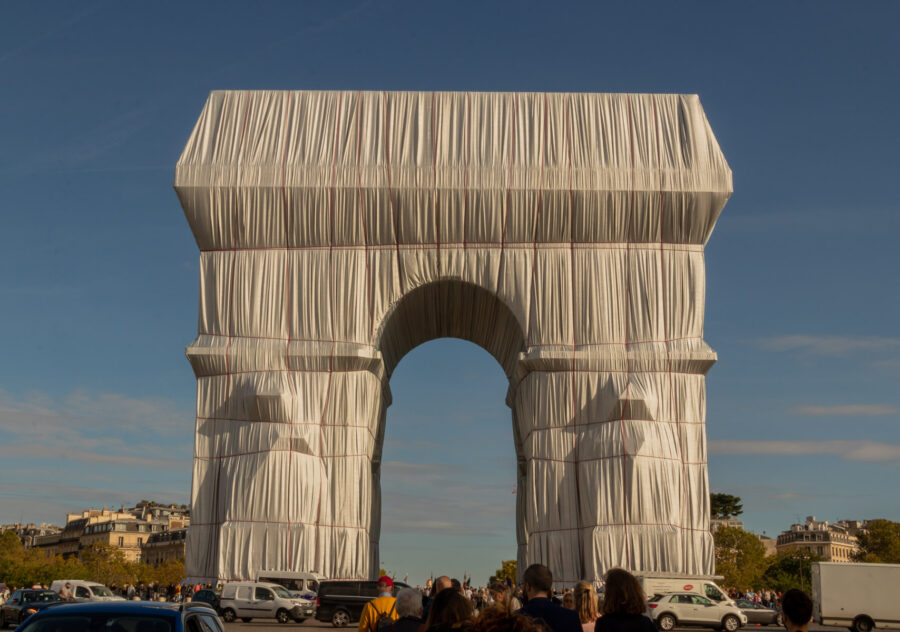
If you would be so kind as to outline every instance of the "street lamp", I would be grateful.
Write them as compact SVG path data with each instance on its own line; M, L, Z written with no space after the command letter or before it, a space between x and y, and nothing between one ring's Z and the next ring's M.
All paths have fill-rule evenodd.
M806 555L798 555L800 554L792 556L792 559L799 561L799 568L800 568L799 572L800 576L801 590L804 590L804 584L803 571L802 566L803 560L807 560L811 558Z

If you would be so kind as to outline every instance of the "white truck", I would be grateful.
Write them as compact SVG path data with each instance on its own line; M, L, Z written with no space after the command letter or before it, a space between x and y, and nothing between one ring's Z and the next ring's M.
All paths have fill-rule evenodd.
M733 601L724 590L719 587L715 582L724 578L720 576L689 575L643 572L634 573L641 584L648 599L656 594L664 594L676 592L685 592L694 593L709 598L715 602L730 605L734 605Z
M870 632L873 628L884 629L900 629L900 600L897 595L900 590L900 564L839 563L823 562L813 562L812 567L812 579L813 619L817 624L833 626L845 626L854 632Z

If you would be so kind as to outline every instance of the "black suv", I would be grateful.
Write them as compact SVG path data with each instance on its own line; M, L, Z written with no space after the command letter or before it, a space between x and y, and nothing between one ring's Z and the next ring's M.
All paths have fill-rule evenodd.
M336 627L343 627L360 620L363 609L367 603L378 596L377 581L351 580L328 580L320 582L317 594L316 620L330 622ZM399 589L410 587L402 582L394 582L394 595Z

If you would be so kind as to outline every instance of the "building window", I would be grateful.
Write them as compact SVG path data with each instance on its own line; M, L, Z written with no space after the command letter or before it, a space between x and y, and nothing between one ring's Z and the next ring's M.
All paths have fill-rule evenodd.
M143 541L143 539L142 537L138 537L137 540L137 544L138 546L142 545Z
M124 545L124 538L123 536L119 536L118 539L118 545L119 547L123 547Z

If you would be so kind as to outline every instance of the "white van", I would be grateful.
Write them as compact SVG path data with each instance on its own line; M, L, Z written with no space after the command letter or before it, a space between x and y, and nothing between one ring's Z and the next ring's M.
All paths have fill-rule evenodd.
M220 598L220 608L222 619L226 622L231 622L238 618L247 623L254 618L274 618L280 623L286 623L291 620L300 623L315 614L315 605L313 601L295 597L284 587L276 583L258 582L228 582L223 588Z
M714 602L734 606L734 602L723 589L718 586L714 580L722 580L720 576L683 575L659 573L644 573L638 572L634 574L640 582L648 599L656 595L661 595L671 593L694 593L710 599Z
M124 598L113 594L110 589L100 583L83 580L69 579L55 580L50 584L50 590L59 593L62 591L66 584L70 584L72 593L77 601L115 601L124 600Z
M306 599L315 600L317 596L319 583L326 578L315 573L309 572L283 571L258 571L256 582L271 583L279 584L284 587L296 597L301 597Z

